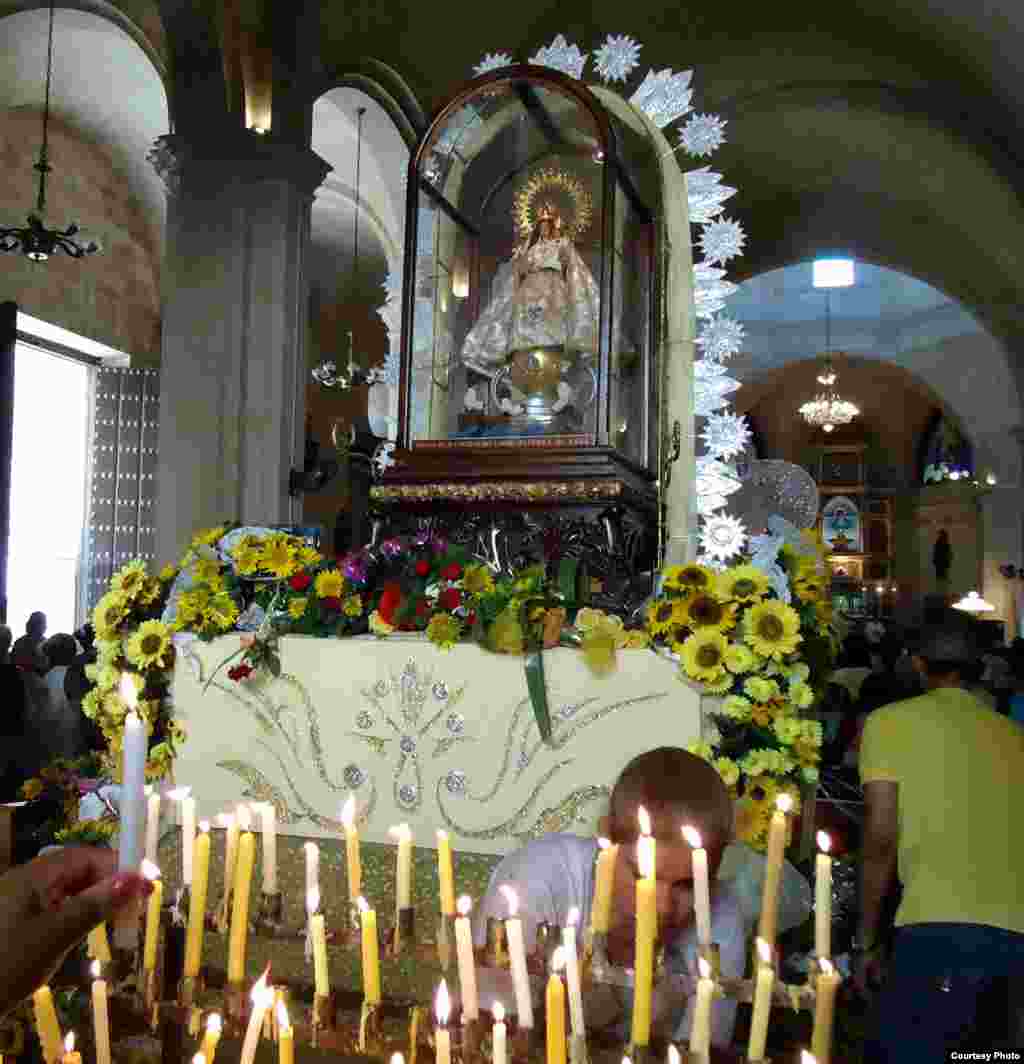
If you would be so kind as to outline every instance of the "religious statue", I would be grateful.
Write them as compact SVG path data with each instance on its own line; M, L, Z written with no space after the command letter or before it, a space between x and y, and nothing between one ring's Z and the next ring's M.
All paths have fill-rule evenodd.
M941 583L946 581L952 564L953 552L947 529L940 529L933 550L933 555L932 559L937 579Z

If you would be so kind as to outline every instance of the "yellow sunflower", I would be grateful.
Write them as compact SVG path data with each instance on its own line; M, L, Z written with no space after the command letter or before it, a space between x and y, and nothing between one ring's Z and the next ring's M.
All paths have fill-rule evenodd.
M134 597L143 587L146 577L146 565L142 560L136 559L129 562L117 573L112 577L110 586L111 590L122 592L128 598Z
M314 566L320 564L323 560L323 555L316 549L306 544L299 548L297 555L300 566L305 568Z
M170 631L167 625L157 619L143 622L128 641L126 649L126 655L129 661L141 669L145 669L155 666L165 666L169 664L169 653L171 648Z
M205 546L212 546L222 538L225 533L225 526L221 525L214 528L207 529L198 533L192 538L192 547Z
M668 567L664 572L663 586L666 590L683 593L693 591L710 590L714 585L714 574L712 570L694 563L684 565Z
M464 571L462 581L463 590L468 594L475 595L488 593L494 590L494 583L492 573L486 565L467 565Z
M725 656L725 663L730 672L737 674L751 672L757 664L757 658L750 649L741 643L730 643Z
M261 552L261 568L272 575L282 579L287 578L300 568L295 556L295 549L291 541L291 537L284 535L274 535L267 538Z
M318 598L341 598L344 590L344 577L338 569L328 569L317 574L314 584L314 589Z
M93 622L97 639L110 640L117 638L119 625L123 622L128 610L128 601L123 592L111 590L100 599L93 611Z
M718 679L714 681L706 681L704 686L707 693L717 695L724 695L730 691L736 679L727 671L723 671Z
M347 617L356 617L361 614L363 606L361 595L354 594L347 597L343 604L343 611Z
M194 575L196 582L201 583L213 584L219 581L221 565L218 559L204 557L197 560L194 570Z
M735 605L724 603L715 595L707 591L698 591L689 597L686 603L686 625L695 630L712 629L723 632L735 626Z
M745 628L746 640L754 652L764 657L778 660L795 651L801 641L799 616L791 606L776 600L769 600L753 605L745 615Z
M147 577L138 595L138 601L144 605L150 605L158 599L162 590L162 583L158 577Z
M259 570L262 563L262 550L257 546L249 545L240 550L233 551L232 554L235 560L237 570L240 575L255 575Z
M690 636L682 645L683 666L688 677L694 680L714 682L718 680L724 670L724 657L729 642L717 629L702 629Z
M428 624L426 631L428 639L441 649L446 651L451 649L459 640L462 628L460 620L450 613L442 612L434 615Z
M157 578L163 583L170 583L176 578L178 570L173 564L166 564L160 571Z
M756 602L763 598L769 589L770 583L766 575L752 565L746 564L729 569L718 575L718 591L724 599L743 603Z
M297 620L305 614L309 600L306 596L292 598L288 604L288 611L291 618Z
M239 612L237 604L229 594L221 592L209 599L202 609L204 625L210 625L222 631L226 631L232 628L238 619Z
M667 634L674 627L684 625L686 620L686 600L677 600L657 599L647 606L647 627L652 636Z

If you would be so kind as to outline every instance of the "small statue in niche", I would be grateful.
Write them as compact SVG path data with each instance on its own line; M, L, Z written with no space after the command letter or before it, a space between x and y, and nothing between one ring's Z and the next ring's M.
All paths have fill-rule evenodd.
M947 581L952 562L953 553L947 529L940 529L933 550L932 560L937 579L941 584Z

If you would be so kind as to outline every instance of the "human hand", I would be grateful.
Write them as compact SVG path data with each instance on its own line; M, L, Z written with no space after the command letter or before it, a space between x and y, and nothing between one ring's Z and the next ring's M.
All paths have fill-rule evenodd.
M886 957L884 951L877 947L854 954L853 973L854 985L860 995L866 997L871 997L881 986L884 981L886 970Z
M139 873L118 873L116 853L102 848L78 846L56 850L13 869L0 878L0 940L4 945L4 956L0 960L0 1017L48 980L70 950L95 927L150 893L153 885Z

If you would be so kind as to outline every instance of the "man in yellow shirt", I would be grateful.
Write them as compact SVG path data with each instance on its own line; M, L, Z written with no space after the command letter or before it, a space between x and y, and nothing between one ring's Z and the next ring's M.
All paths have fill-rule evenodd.
M916 663L927 686L925 695L885 706L868 716L859 757L866 804L863 857L858 982L863 987L881 974L880 937L883 905L898 879L903 888L892 952L878 1008L878 1034L864 1061L930 1064L948 1059L955 1049L984 1050L1010 1047L1014 1042L1007 1005L1009 989L1024 978L1024 849L1021 845L1020 818L1024 803L1024 730L971 695L962 685L961 672L977 659L968 618L952 613L941 622L925 629Z

